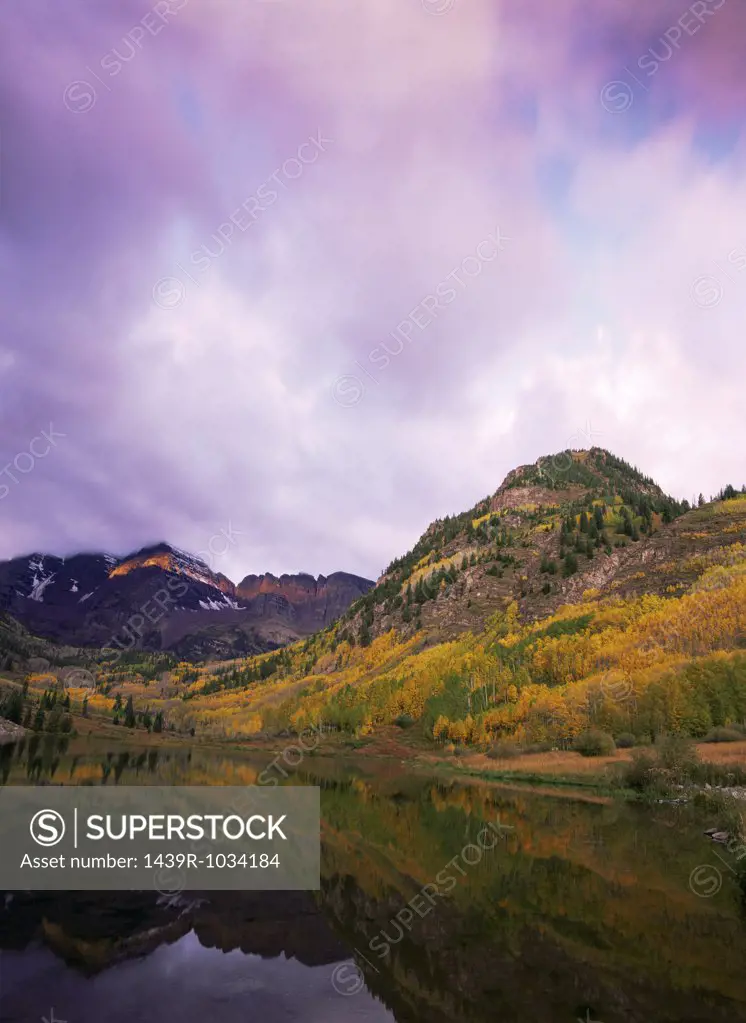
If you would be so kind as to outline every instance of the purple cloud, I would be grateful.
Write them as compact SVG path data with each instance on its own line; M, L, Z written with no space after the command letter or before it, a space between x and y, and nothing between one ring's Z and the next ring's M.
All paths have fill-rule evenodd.
M599 443L637 463L680 497L743 481L743 320L746 290L746 230L737 217L745 201L741 58L746 12L732 0L648 5L605 0L597 5L489 2L348 4L342 1L203 5L189 0L101 4L32 1L5 11L0 64L0 421L2 557L36 549L65 553L94 547L123 552L163 538L197 550L230 521L242 536L217 569L236 579L250 572L346 570L374 576L437 516L461 510L496 488L509 468L571 444L592 423ZM27 453L49 424L65 436L42 458ZM496 259L483 258L496 231L508 239Z

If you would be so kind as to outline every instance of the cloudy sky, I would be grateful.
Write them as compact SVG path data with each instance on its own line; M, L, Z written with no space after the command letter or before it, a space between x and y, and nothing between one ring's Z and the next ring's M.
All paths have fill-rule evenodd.
M464 509L497 487L509 469L564 448L600 444L639 466L679 498L746 480L743 451L746 287L746 81L743 70L746 6L738 0L655 0L281 0L65 0L6 0L0 37L0 532L0 558L31 551L130 550L159 538L198 551L229 529L234 539L217 568L236 580L249 572L347 570L374 577L437 517Z

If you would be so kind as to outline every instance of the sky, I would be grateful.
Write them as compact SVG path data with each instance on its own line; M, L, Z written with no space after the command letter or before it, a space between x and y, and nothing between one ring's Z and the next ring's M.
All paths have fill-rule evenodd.
M570 447L603 446L634 464L680 499L745 482L746 84L742 66L746 5L733 0L656 0L373 0L117 0L6 0L0 37L0 467L0 556L99 550L122 554L158 540L215 555L212 567L237 580L249 573L350 571L372 578L413 545L432 519L464 510L497 488L508 470Z

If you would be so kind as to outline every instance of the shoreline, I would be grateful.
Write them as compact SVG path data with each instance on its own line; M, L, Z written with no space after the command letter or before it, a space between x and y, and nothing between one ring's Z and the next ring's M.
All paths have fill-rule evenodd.
M631 796L633 792L621 784L621 770L637 752L654 752L655 746L643 746L616 750L610 757L585 757L574 751L551 751L543 753L523 753L511 758L492 759L485 753L476 750L448 756L421 737L394 727L385 728L372 735L359 738L325 735L315 747L300 742L301 736L292 736L246 740L191 736L169 733L149 733L141 729L126 729L95 718L83 718L74 714L75 733L67 736L72 741L103 743L147 749L172 748L266 758L286 757L293 750L294 762L287 761L288 770L308 757L317 760L344 760L386 763L396 762L413 770L442 772L450 776L525 786L543 786L555 788L571 788ZM699 761L727 770L729 764L741 769L746 762L746 745L745 741L724 743L693 743ZM33 732L20 728L17 735L4 735L0 720L0 740L8 743L52 736L58 733ZM711 790L729 789L727 785L714 785ZM294 758L302 752L300 761Z

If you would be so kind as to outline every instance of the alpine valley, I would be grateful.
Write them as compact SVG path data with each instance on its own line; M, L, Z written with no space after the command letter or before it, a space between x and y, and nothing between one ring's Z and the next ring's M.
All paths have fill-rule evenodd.
M746 792L746 492L727 486L710 501L678 502L624 461L598 448L564 453L512 471L494 493L459 515L434 521L410 551L392 562L374 585L349 575L247 578L237 586L188 555L162 544L122 559L87 554L65 560L36 555L6 563L0 577L8 610L0 618L0 741L0 785L308 785L319 791L321 867L319 892L132 892L8 892L0 925L5 1019L42 1018L50 989L27 983L29 962L53 978L66 1019L135 1018L242 1019L250 1004L266 1019L474 1022L501 1019L685 1023L746 1019L742 962L746 840L735 805ZM274 1015L266 1008L279 991L300 1008ZM156 627L143 627L150 608L168 605Z
M85 697L88 714L109 722L124 713L122 699L131 697L130 724L159 713L163 726L180 734L254 742L313 729L358 743L392 728L425 742L484 750L497 741L567 747L589 729L646 743L671 730L700 738L715 728L745 727L746 714L746 491L728 485L711 500L679 501L667 495L651 478L604 449L565 451L511 471L495 492L461 514L434 521L408 553L394 560L375 583L342 573L315 580L307 576L249 577L236 586L195 559L163 544L119 560L86 554L65 560L36 555L0 566L0 587L8 613L0 631L8 668L19 676L34 658L44 657L52 676L76 664L88 671L88 691L69 686L73 709ZM159 625L143 629L139 648L123 655L110 640L160 589L183 588Z

